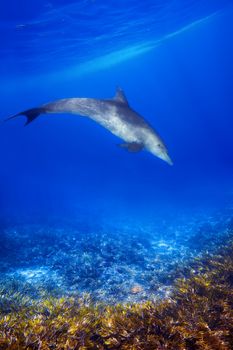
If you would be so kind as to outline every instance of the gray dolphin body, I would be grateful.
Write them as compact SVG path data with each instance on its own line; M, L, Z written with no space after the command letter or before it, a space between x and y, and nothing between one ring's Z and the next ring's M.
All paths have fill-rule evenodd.
M62 99L45 104L37 108L30 109L10 117L7 120L23 115L27 116L27 121L25 125L29 124L41 114L46 114L69 113L87 117L93 120L108 130L113 134L124 140L124 143L120 146L132 152L137 152L145 149L154 155L171 165L173 164L169 156L165 145L153 127L148 124L138 113L131 109L122 89L117 89L116 96L112 99L75 98Z

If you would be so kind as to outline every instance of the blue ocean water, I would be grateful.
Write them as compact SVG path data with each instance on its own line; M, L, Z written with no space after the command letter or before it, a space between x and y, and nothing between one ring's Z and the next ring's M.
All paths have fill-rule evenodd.
M152 297L166 286L169 291L171 277L167 277L170 270L182 261L188 261L204 250L215 249L220 243L232 216L233 186L233 104L233 55L232 34L233 12L232 1L206 1L150 0L142 2L132 0L106 1L84 0L80 1L44 0L35 2L11 0L0 4L0 67L1 119L58 98L77 97L112 98L118 85L123 89L131 106L143 116L158 130L168 147L169 153L174 163L172 167L145 151L133 155L117 146L122 141L90 120L72 115L42 116L25 129L23 117L0 125L0 152L1 156L0 191L2 278L24 280L32 284L53 282L53 289L63 286L74 291L91 291L97 298L111 300L129 300L130 288L135 284L142 285L144 293L141 298Z

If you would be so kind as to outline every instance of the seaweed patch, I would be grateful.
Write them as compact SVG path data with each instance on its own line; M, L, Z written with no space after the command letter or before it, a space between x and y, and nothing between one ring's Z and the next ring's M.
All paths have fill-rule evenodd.
M147 301L140 303L109 305L102 303L94 304L88 294L80 297L51 297L42 292L41 296L36 300L31 299L23 294L1 287L0 349L60 349L64 350L79 349L129 349L214 350L231 350L233 345L233 243L232 239L215 254L208 254L194 259L189 269L189 276L176 279L174 289L170 296L157 302ZM187 266L184 272L187 273Z

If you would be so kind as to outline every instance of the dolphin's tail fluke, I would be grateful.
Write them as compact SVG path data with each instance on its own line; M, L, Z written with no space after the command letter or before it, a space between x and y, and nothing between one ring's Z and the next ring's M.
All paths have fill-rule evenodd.
M34 108L32 109L31 109L21 112L6 119L4 120L7 121L13 119L19 116L26 116L27 120L25 124L25 126L26 126L32 122L41 114L46 112L44 108Z

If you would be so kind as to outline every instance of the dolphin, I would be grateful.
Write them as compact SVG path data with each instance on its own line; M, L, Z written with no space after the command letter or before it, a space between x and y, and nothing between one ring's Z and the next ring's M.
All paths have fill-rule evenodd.
M161 138L152 126L141 116L130 107L124 92L121 88L117 88L117 89L114 99L75 98L69 98L61 99L41 105L40 107L32 108L14 115L6 119L7 120L15 118L23 115L27 117L27 120L25 126L32 122L41 114L49 114L68 113L88 117L96 122L124 141L125 142L119 145L119 146L131 152L138 152L144 149L171 165L173 164L168 154L167 148Z

